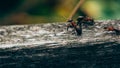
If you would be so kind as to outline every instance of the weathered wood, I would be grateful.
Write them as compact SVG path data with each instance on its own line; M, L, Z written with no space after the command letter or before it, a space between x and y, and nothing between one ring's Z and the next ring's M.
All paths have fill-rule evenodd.
M106 42L109 40L109 41L111 40L112 41L116 39L115 37L117 36L108 35L104 36L105 35L104 33L103 26L108 25L108 23L111 24L115 25L116 28L120 26L120 21L116 22L118 23L112 23L116 21L106 21L100 22L98 21L96 22L94 27L84 28L83 26L83 32L82 36L75 36L77 35L73 34L72 35L73 31L67 31L66 26L66 25L61 23L60 25L60 23L44 24L27 25L17 25L5 26L1 26L0 29L0 48L12 47L17 46L32 45L39 44L44 45L42 44L47 44L47 42L52 44L57 43L59 46L59 44L63 44L74 43L74 42L79 43L88 43L86 42L100 43L95 41ZM115 40L118 41L119 41L119 39Z

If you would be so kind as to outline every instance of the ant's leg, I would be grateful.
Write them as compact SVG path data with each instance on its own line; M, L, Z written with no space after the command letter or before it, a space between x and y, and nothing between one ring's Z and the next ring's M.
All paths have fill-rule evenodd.
M71 27L67 26L67 32L68 30L68 29Z

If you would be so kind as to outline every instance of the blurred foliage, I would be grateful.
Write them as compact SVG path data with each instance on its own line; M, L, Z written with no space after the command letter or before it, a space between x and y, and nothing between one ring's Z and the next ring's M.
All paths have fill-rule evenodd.
M23 24L36 23L40 23L57 22L62 22L66 21L66 20L76 5L79 1L80 0L1 0L0 3L0 24ZM120 10L119 3L120 5L120 0L85 0L85 2L83 4L74 16L73 18L75 19L80 15L87 15L92 17L97 20L102 19L102 20L113 19L120 19L120 13L119 15Z

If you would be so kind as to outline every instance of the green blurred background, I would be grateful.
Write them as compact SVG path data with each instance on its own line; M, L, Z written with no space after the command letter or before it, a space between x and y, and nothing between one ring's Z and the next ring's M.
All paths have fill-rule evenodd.
M68 17L74 8L75 6L79 1L80 0L1 0L0 3L0 22L1 26L3 24L29 24L33 23L31 24L40 23L46 23L50 22L48 23L57 22L65 22ZM119 3L120 5L120 0L85 0L85 1L82 6L77 12L73 18L74 19L78 18L77 17L77 16L82 15L87 15L92 17L97 20L101 20L116 19L120 19L120 7Z

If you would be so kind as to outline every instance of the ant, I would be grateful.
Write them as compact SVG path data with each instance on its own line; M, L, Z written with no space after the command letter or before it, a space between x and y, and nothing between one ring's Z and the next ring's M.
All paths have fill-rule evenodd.
M86 26L86 27L90 25L94 25L94 20L92 18L85 16L87 17L81 16L80 15L77 19L77 23L75 22L71 19L66 22L70 22L69 23L67 26L67 32L69 28L73 28L77 34L77 35L81 36L82 34L82 26L85 26ZM83 24L84 25L82 25L82 24Z

